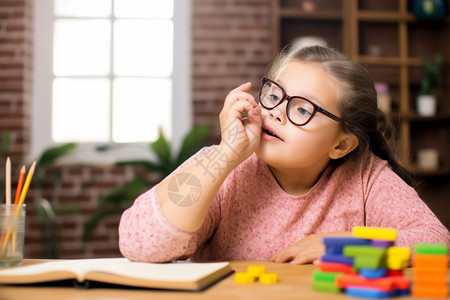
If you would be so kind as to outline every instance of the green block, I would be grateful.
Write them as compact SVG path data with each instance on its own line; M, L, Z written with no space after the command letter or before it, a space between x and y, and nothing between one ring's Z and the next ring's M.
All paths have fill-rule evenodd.
M448 249L447 245L443 244L416 244L414 248L415 253L418 254L425 254L444 255L448 255Z
M337 276L341 275L344 273L334 272L323 272L319 270L315 270L313 273L313 279L318 281L327 282L335 282Z
M375 257L379 257L386 256L387 250L386 248L378 248L370 246L349 245L344 247L343 250L344 255L348 257L368 256Z
M380 257L374 256L356 256L354 260L354 268L355 268L359 270L361 268L376 269L384 267L386 267L386 256L378 256Z
M322 281L313 280L312 287L313 290L321 292L336 293L342 293L342 289L338 287L335 283L332 282Z

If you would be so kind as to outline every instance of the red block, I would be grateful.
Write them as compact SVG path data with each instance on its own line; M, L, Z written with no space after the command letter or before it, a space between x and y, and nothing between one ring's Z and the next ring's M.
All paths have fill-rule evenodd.
M397 276L387 277L376 279L366 279L358 275L350 274L345 274L337 277L336 280L337 285L341 288L345 288L351 286L360 287L375 288L387 292L396 289L404 290L409 288L410 284L409 279L405 276Z
M321 262L319 265L319 269L323 272L335 272L349 274L355 274L357 273L353 270L352 266L336 263L325 262Z

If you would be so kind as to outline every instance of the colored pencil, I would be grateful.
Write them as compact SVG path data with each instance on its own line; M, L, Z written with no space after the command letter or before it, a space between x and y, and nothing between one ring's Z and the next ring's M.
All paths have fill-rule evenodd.
M27 193L29 188L32 177L33 177L36 163L36 161L34 161L31 166L29 170L20 196L18 205L23 205Z
M16 192L14 204L17 205L19 202L20 195L23 187L24 180L26 169L25 165L23 165L20 171L20 173L17 187Z
M11 164L10 157L8 156L6 161L5 172L5 197L6 205L11 205Z

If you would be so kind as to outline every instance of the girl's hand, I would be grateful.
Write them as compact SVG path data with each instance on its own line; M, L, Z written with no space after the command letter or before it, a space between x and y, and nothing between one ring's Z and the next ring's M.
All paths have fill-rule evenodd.
M324 254L325 250L325 246L323 244L323 234L312 234L303 238L293 245L287 247L275 254L270 258L270 261L278 263L282 263L289 262L292 264L304 264L313 262L318 263L320 256Z
M290 262L292 264L301 264L312 263L316 264L319 262L319 258L325 253L325 247L323 243L323 236L349 237L353 236L351 232L334 232L332 233L312 234L307 236L300 240L295 244L287 247L279 252L273 255L270 259L270 261L278 263Z
M230 92L225 100L223 108L219 116L221 131L221 140L220 147L228 154L228 158L237 165L250 156L258 147L260 140L262 123L261 120L261 110L253 96L246 92L252 87L250 82L241 85ZM246 114L246 118L242 116Z

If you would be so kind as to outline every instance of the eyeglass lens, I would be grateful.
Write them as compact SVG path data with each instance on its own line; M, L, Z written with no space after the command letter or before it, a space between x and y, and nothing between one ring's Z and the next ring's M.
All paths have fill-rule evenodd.
M300 125L307 123L314 113L315 109L312 103L306 100L299 97L292 97L288 102L286 109L287 116L290 121L295 124ZM278 105L283 101L286 96L282 89L274 83L268 81L263 84L261 90L260 97L260 101L261 105L267 109L272 109Z

